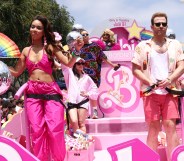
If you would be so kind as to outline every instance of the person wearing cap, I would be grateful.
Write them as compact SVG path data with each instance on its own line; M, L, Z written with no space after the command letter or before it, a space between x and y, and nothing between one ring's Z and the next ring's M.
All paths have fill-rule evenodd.
M67 67L62 64L57 64L57 66L60 66L63 72L68 93L67 102L67 117L69 117L69 122L72 128L74 133L78 130L80 130L86 133L86 130L85 121L88 115L88 111L90 104L89 105L89 100L97 100L98 94L98 89L96 85L93 80L92 80L88 74L85 74L84 69L85 60L79 57L78 57L72 69Z

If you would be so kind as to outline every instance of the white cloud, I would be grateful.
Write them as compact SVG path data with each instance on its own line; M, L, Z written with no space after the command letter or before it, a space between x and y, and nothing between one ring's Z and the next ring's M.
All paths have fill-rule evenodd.
M112 0L56 0L59 4L67 6L68 10L75 19L76 23L80 23L81 24L89 31L91 31L96 26L100 23L109 18L118 17L122 17L134 19L138 22L145 26L148 30L150 27L150 20L153 13L159 11L167 13L169 22L169 28L172 28L176 34L178 40L182 41L184 42L184 30L183 32L184 24L184 14L183 10L184 6L184 3L181 3L181 0L153 0L155 1L149 0L151 1L145 0Z

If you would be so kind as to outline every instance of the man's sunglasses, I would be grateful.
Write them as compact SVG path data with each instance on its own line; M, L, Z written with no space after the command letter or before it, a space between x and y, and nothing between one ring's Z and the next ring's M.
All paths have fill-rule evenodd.
M89 34L82 34L83 37L89 36Z
M153 24L157 27L160 27L162 24L163 27L167 27L167 23L165 22L157 22L159 23L155 23Z
M84 65L86 63L82 62L77 62L76 65Z

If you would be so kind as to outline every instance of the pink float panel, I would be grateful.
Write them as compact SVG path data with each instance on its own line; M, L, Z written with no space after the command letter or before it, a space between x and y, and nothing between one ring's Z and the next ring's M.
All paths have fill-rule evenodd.
M100 108L103 112L105 115L105 117L140 117L144 118L144 113L143 109L142 100L140 97L139 85L139 81L132 74L131 65L131 61L133 53L133 51L130 51L121 50L117 51L106 51L105 53L109 59L113 62L121 64L121 67L116 71L115 71L110 67L106 64L102 64L101 79L101 84L99 89L100 93L99 95L98 102Z
M113 161L147 161L159 161L159 155L148 147L148 146L143 143L138 139L133 139L126 142L119 144L116 145L108 148L107 149L111 156L112 160Z
M113 18L110 18L104 21L100 24L94 28L90 35L92 36L90 40L100 40L103 31L107 28L112 30L116 39L116 43L119 43L121 50L111 51L103 51L112 62L121 64L121 68L117 71L114 71L111 67L104 63L103 63L102 67L101 76L101 80L100 93L98 101L99 106L105 115L105 117L140 117L144 118L144 114L142 104L142 100L139 95L139 81L132 75L131 66L131 62L135 47L140 41L148 39L152 37L152 32L146 29L137 23L135 19L126 18L122 17L117 17Z

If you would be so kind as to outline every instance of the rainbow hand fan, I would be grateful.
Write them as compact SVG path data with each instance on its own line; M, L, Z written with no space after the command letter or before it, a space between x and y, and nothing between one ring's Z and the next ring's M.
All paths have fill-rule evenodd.
M20 51L18 47L13 40L12 40L7 36L2 33L0 33L0 58L19 58L21 54L20 55Z

